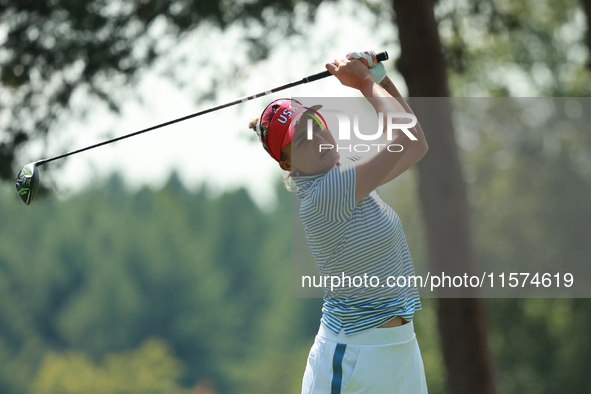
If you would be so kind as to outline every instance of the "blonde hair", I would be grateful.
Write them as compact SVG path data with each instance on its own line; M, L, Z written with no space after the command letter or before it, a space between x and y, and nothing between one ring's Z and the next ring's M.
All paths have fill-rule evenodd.
M255 131L264 149L269 152L268 148L263 142L263 137L267 137L268 130L264 130L261 128L257 129L257 124L259 121L260 117L252 119L249 123L249 128ZM295 191L297 188L294 181L293 181L291 172L288 171L284 171L283 176L283 181L284 185L288 191ZM285 160L284 152L281 152L280 160Z

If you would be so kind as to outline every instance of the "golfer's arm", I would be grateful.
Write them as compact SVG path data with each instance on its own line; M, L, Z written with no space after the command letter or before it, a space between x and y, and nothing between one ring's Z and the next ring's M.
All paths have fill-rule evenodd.
M417 119L417 125L409 130L412 134L416 136L418 140L408 147L406 152L400 159L380 184L380 186L396 178L422 159L427 152L429 148L420 124ZM406 102L390 79L386 76L380 84L391 96L397 99L397 100L407 113L414 113L410 107ZM385 140L385 134L382 140Z
M395 145L398 151L401 145L403 149L401 153L395 153L391 152L386 148L382 150L375 155L365 160L360 161L355 164L356 175L355 196L355 203L358 203L377 187L382 184L401 159L408 154L409 149L415 142L409 138L400 130L393 130L393 137L392 141L388 141L388 145ZM399 102L394 98L382 87L371 80L364 83L360 90L378 113L389 113L400 112L403 110ZM387 117L382 117L385 129L387 125Z

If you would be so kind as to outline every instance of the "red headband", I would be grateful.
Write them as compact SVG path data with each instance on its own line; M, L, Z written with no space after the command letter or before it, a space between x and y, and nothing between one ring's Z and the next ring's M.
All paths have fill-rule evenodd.
M296 100L286 99L279 99L268 105L263 112L257 124L257 129L260 133L263 143L267 148L270 155L278 162L280 162L281 150L291 142L295 128L289 127L300 119L303 114L310 111L314 112L322 121L326 128L326 123L322 117L317 111L322 106L315 106L311 108L305 107Z

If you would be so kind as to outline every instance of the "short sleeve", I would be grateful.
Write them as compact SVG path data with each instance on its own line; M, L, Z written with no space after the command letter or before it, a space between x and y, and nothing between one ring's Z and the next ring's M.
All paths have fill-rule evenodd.
M355 197L356 171L352 161L347 164L339 166L337 166L332 169L323 177L315 182L310 191L310 196L311 202L319 213L328 221L347 221L350 217L355 208Z

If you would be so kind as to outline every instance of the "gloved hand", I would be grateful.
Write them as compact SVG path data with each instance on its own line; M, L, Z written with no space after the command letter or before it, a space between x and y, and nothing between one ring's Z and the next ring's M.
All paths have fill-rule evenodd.
M385 66L381 63L377 61L376 55L374 51L366 51L362 52L351 52L346 55L347 60L354 59L359 59L362 63L368 67L371 74L376 82L379 83L386 77L386 71Z

